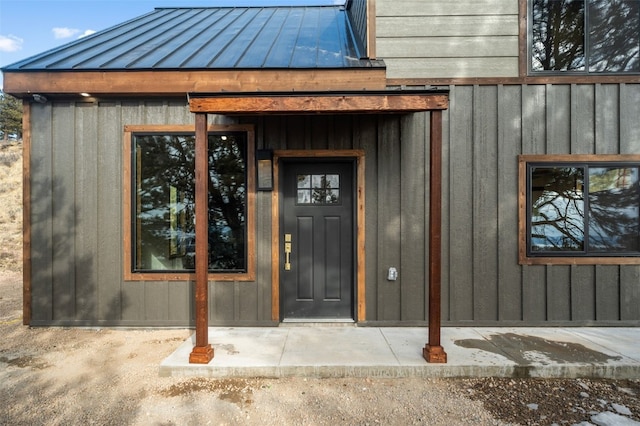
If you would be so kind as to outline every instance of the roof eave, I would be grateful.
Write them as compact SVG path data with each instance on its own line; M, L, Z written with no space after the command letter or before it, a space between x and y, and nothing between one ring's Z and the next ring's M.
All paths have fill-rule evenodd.
M52 71L48 70L22 71L4 70L4 92L22 98L35 94L62 95L75 95L79 93L88 93L94 96L152 96L183 95L187 93L242 92L312 92L358 90L383 90L386 86L386 68L380 60L369 67L330 69L317 68L311 69L296 69L162 70L81 71L77 70Z

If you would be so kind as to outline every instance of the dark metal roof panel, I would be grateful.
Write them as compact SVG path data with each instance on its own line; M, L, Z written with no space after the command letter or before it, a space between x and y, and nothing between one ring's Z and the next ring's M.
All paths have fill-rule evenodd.
M342 6L285 7L161 8L116 26L5 67L4 71L88 70L211 69L308 68L346 68L371 66L368 60L361 58L348 15Z
M277 50L277 45L279 38L283 35L283 30L287 21L292 11L282 8L274 11L268 17L269 22L258 29L255 37L242 56L237 63L238 67L243 68L253 68L268 67L267 60L272 53Z

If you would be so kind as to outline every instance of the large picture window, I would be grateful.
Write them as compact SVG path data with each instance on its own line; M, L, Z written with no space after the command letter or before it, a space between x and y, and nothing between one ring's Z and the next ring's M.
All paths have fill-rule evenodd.
M587 263L595 258L640 257L640 161L623 161L625 157L618 156L607 161L599 157L583 156L582 161L575 158L570 161L560 156L545 158L522 156L521 171L525 173L523 181L526 187L525 214L526 258L547 257L545 258L566 257L591 259L579 263Z
M587 74L594 73L640 73L640 0L534 0L529 3L530 59L530 69L533 73L546 72L570 72Z
M130 213L129 217L130 273L133 278L137 274L169 274L164 279L174 274L183 279L195 269L195 144L195 133L191 131L164 131L139 129L128 133L130 172L128 179ZM249 273L251 244L249 220L251 214L250 194L253 184L250 171L252 154L247 132L232 130L210 130L208 134L208 216L209 227L208 238L210 274L234 276Z

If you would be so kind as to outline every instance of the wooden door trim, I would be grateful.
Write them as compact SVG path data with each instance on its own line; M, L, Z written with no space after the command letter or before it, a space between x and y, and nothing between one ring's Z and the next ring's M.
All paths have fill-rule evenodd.
M272 320L280 323L280 205L279 173L280 165L279 160L285 158L296 158L300 159L311 158L353 158L356 163L356 184L355 188L356 196L355 213L356 249L356 289L355 293L356 299L356 306L355 319L357 323L366 320L365 285L365 159L365 150L275 150L274 155L274 184L272 196Z

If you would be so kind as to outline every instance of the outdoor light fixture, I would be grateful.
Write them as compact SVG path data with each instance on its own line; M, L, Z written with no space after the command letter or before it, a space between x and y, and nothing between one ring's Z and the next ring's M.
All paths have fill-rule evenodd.
M261 150L257 150L256 153L257 175L257 190L262 191L269 191L273 190L273 151L268 149Z
M38 94L33 94L33 100L38 103L45 103L47 102L47 98L45 96Z

